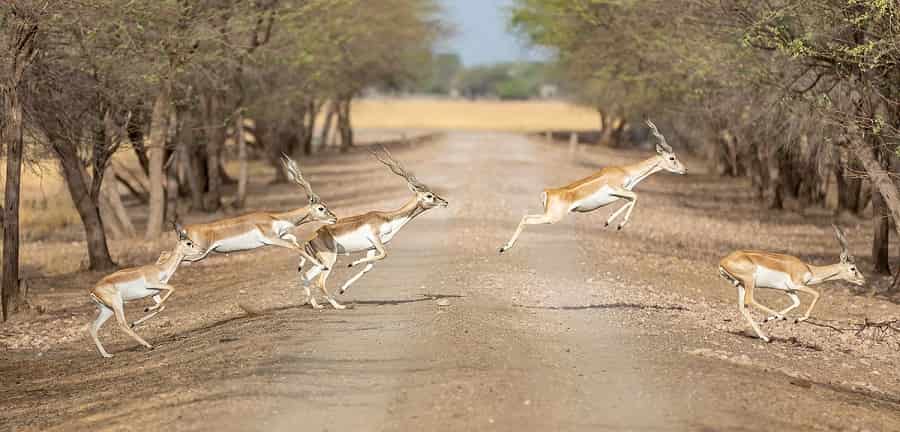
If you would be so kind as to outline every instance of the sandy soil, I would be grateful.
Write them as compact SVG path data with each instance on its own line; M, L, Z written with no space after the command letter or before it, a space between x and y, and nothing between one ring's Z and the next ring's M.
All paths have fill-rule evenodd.
M900 364L897 335L872 329L842 332L811 324L765 323L775 342L767 344L751 337L735 306L736 292L716 275L717 260L736 247L789 252L820 263L835 259L838 251L825 214L766 213L747 200L746 184L706 176L699 162L688 160L689 176L659 174L638 186L639 200L630 225L620 232L602 229L611 208L526 230L514 249L499 257L497 251L525 212L538 210L540 188L563 184L605 165L637 160L647 153L588 149L572 157L562 147L510 134L451 133L437 143L396 153L425 182L450 201L450 208L432 210L407 226L388 247L389 256L341 298L354 309L314 311L303 305L295 271L296 257L277 248L217 257L181 268L171 282L179 288L166 312L137 330L157 347L146 351L109 324L101 336L115 359L100 359L83 331L95 312L84 294L98 275L79 273L36 281L34 299L46 312L18 317L0 329L0 425L7 430L483 430L900 430ZM338 215L399 206L409 195L401 181L360 153L303 163L312 182ZM888 298L863 295L840 283L827 284L813 322L844 329L862 321L900 318L900 307ZM300 199L289 186L276 186L255 197L252 207L280 208ZM867 269L868 224L845 219L848 235L863 269ZM330 282L335 288L352 273L343 269ZM762 301L781 306L787 300L772 294ZM141 306L132 304L127 313L136 318Z

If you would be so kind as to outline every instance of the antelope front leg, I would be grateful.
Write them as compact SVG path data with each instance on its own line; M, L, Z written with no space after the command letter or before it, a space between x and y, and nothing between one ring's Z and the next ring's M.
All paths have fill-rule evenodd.
M636 202L637 197L635 193L629 190L622 188L612 191L611 195L617 197L627 200L628 202L609 217L605 224L607 226L620 214L624 211L626 211L625 215L616 229L620 230L627 224Z
M816 305L818 301L820 296L819 292L808 287L804 286L797 286L796 289L803 292L807 293L813 296L813 300L805 313L802 317L795 320L795 323L803 322L809 319L812 311Z
M362 270L347 281L342 286L339 291L340 294L344 294L351 284L355 283L359 279L366 273L372 269L374 265L371 261ZM366 258L370 259L375 256L376 252L375 250L371 250L367 252Z
M540 215L525 215L521 220L516 230L510 240L504 246L499 249L499 253L503 253L512 248L523 230L525 225L548 224L555 222L551 217L546 214Z
M779 319L786 319L785 315L800 305L800 300L798 296L794 293L790 292L786 292L786 294L792 301L792 305L791 305L775 314L769 316L762 322L766 322Z
M159 295L153 297L156 304L153 306L145 308L144 312L149 312L155 310L160 309L167 300L174 292L174 288L170 285L166 284L159 285L150 287L162 291L167 291L160 300Z

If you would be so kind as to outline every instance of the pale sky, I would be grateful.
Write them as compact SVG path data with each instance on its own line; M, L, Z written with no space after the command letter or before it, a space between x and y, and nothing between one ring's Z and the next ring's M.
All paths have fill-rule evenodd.
M509 9L513 4L514 0L439 0L444 12L445 19L454 27L455 33L450 40L438 46L440 51L449 51L459 53L463 62L467 66L519 60L530 60L546 58L535 50L528 47L527 43L509 31L507 25L509 14Z

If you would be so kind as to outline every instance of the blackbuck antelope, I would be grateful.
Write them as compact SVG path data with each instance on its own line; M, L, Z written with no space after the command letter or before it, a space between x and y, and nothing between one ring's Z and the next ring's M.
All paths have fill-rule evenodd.
M366 252L366 256L351 263L347 267L367 264L362 270L346 282L340 289L341 295L352 284L373 268L373 263L387 257L385 247L408 222L425 211L435 207L446 207L448 202L431 191L427 186L420 182L396 160L392 156L387 149L382 146L380 152L372 150L372 154L395 174L404 178L410 190L415 194L406 204L394 211L374 211L338 220L336 224L320 227L306 246L307 253L316 257L323 264L318 264L303 274L303 269L306 260L302 257L298 269L306 294L306 301L318 310L324 307L317 303L310 290L309 284L318 276L316 284L329 303L336 309L346 308L334 300L327 290L326 281L339 254L348 255L355 252Z
M544 214L524 215L510 241L499 249L500 253L510 250L526 225L553 224L563 219L565 215L571 212L590 212L621 199L628 201L607 219L605 226L609 226L622 212L626 212L618 227L620 231L628 222L637 200L637 195L631 190L642 180L655 173L663 170L679 174L686 174L686 169L677 158L672 148L651 121L647 119L647 124L659 142L656 147L657 155L643 161L631 165L607 167L588 177L576 181L564 187L544 190L541 195Z
M170 253L164 252L156 263L148 265L120 270L101 279L90 292L91 299L98 306L98 315L89 328L89 332L101 355L107 358L113 357L104 348L98 339L98 332L101 327L111 316L115 315L120 328L142 345L148 348L153 348L150 344L134 332L133 328L161 312L165 309L165 303L175 290L168 282L184 259L203 253L203 249L193 242L182 227L176 224L175 229L179 239L175 249ZM149 314L128 325L124 313L124 303L148 297L152 297L156 305L143 309Z
M809 264L793 256L757 251L735 251L720 261L719 266L720 275L738 288L738 305L741 313L751 325L758 337L768 343L770 339L761 330L748 311L746 306L753 306L770 315L763 322L778 319L785 319L786 314L801 304L797 292L809 293L812 297L812 301L803 316L796 319L795 324L808 319L820 296L819 292L808 286L834 280L844 280L857 285L863 285L865 280L855 263L853 256L849 252L846 237L841 229L833 225L834 230L841 247L840 262L832 265L818 266ZM753 293L756 288L774 289L783 291L792 301L791 305L779 312L765 306L756 301Z
M320 197L314 193L309 182L304 179L296 163L284 154L282 161L290 180L304 188L308 197L308 205L291 211L278 213L258 212L208 223L190 225L186 227L188 236L205 251L202 255L188 261L196 261L204 258L211 252L227 253L254 249L269 245L273 245L296 250L305 258L317 262L314 258L309 257L290 230L304 223L318 221L328 224L334 224L338 219L327 207Z

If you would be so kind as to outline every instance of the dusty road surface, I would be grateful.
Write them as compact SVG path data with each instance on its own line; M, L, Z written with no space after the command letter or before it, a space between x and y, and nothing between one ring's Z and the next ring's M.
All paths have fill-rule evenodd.
M689 176L659 174L638 186L639 200L630 225L620 232L602 229L604 219L614 207L549 226L528 227L511 252L496 254L526 210L537 211L541 187L562 185L607 164L639 160L647 151L587 150L571 157L564 148L516 135L452 133L433 143L395 152L425 182L450 201L450 208L431 210L409 224L388 247L388 258L339 298L353 309L315 311L303 305L292 253L273 249L213 258L182 268L172 282L178 289L166 312L137 330L157 347L150 351L138 347L110 324L101 333L115 359L101 360L82 331L95 312L84 296L91 277L55 278L36 288L36 301L52 302L38 323L11 323L3 334L42 330L46 340L32 347L9 349L0 354L0 426L4 430L333 431L585 430L710 431L811 430L900 430L900 367L893 335L855 334L807 324L774 323L764 326L775 338L770 345L748 336L733 301L737 294L716 277L716 261L734 247L749 247L788 251L824 263L838 253L824 217L761 213L746 197L744 185L714 181L688 160ZM338 215L399 207L410 195L403 182L362 154L305 162L311 181ZM854 320L897 317L898 306L884 298L861 296L840 284L828 286L815 316L837 328ZM260 207L301 200L286 185L251 203ZM866 224L847 227L865 269ZM331 282L333 292L352 274L342 257ZM780 306L786 300L772 295L767 301Z

